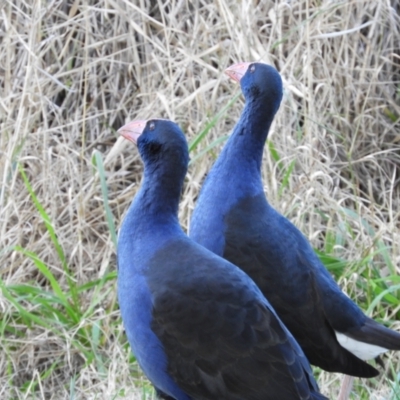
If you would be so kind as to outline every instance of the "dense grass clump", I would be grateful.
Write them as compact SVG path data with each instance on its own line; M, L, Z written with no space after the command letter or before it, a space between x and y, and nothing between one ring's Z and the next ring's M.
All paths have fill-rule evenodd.
M221 72L233 62L255 60L273 64L282 74L286 91L269 138L263 164L265 189L272 204L293 221L311 240L323 260L347 293L370 315L394 329L400 330L400 259L399 188L400 156L400 1L341 1L219 1L89 0L85 2L57 0L39 1L7 0L0 9L0 399L151 399L155 395L131 354L121 324L116 298L115 232L141 180L142 166L134 146L117 138L116 131L124 122L136 118L163 117L177 121L187 134L191 151L191 163L181 206L180 220L186 228L201 184L244 106L240 89ZM400 354L390 353L384 357L385 368L377 379L356 381L353 399L400 399ZM331 398L336 399L341 375L315 371L322 391Z

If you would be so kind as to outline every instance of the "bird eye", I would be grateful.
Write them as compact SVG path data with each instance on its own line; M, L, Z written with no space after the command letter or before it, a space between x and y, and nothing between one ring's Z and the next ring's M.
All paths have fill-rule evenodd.
M250 67L250 71L252 74L255 70L255 65L251 65Z
M150 130L154 130L155 128L155 123L154 122L150 122L149 127Z

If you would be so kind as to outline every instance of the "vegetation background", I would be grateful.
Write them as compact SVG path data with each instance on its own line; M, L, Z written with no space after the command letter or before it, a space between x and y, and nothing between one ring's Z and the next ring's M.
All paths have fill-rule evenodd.
M400 0L311 1L162 0L2 0L0 10L0 294L0 399L152 399L155 393L140 371L126 341L116 300L116 231L140 183L143 168L134 145L117 138L116 130L124 123L135 118L164 117L177 121L188 135L192 159L181 206L180 220L186 229L202 181L241 112L243 101L239 88L222 73L233 62L257 60L272 64L281 72L286 92L266 147L263 167L265 190L271 203L294 222L309 238L345 291L370 315L394 329L400 330L400 226L399 222L400 122ZM400 355L393 352L384 357L385 368L377 379L356 380L352 399L400 399ZM341 376L314 370L323 393L336 399Z

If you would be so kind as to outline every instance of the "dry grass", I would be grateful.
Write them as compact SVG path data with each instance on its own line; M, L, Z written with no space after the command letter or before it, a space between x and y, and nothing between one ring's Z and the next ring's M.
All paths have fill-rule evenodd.
M127 143L116 142L115 130L130 118L167 117L181 124L190 142L239 90L221 72L236 61L261 60L275 65L285 81L285 97L269 139L277 152L266 151L264 165L266 190L271 203L294 221L318 248L332 256L361 261L349 264L340 275L341 284L370 314L387 321L397 330L400 303L374 302L379 276L389 276L388 285L400 283L393 275L400 260L399 187L400 157L400 1L329 1L248 1L222 0L210 1L162 0L39 1L5 0L0 8L0 231L0 259L3 295L0 299L0 398L5 399L76 399L141 398L152 390L135 369L120 323L115 291L115 249L104 207L106 203L101 188L101 175L93 165L94 152L104 155L110 209L118 226L140 182L142 169L136 149ZM55 289L32 258L42 260L72 303L74 285L79 288L78 319L62 324L55 313L46 313L50 326L32 322L23 310L39 316L45 304L17 290L23 283L49 294ZM186 228L202 179L218 153L218 147L192 162L181 208L181 222ZM383 372L377 380L358 380L354 399L392 399L393 376ZM244 103L240 97L193 152L193 156L217 138L230 132ZM18 169L20 163L38 199L49 216L74 280L70 283L42 214L37 210ZM317 375L323 392L335 399L340 375L321 373ZM400 365L399 354L390 354L384 363L396 373ZM108 282L95 282L108 273Z

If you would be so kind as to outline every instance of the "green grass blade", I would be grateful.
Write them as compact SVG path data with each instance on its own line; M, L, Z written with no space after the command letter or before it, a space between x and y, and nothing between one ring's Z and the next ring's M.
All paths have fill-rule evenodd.
M62 267L66 275L69 286L71 293L73 302L75 307L79 308L79 299L78 299L75 287L76 286L72 278L72 275L68 267L65 255L62 247L59 242L53 226L50 219L49 215L48 215L38 199L21 165L18 163L19 171L23 179L25 185L41 217L45 224L47 230L50 236L52 242L55 248L62 265Z
M14 300L21 304L22 301L31 304L35 309L35 315L40 315L43 321L49 321L49 324L55 325L60 323L66 325L73 325L76 323L75 318L71 321L70 313L66 314L64 309L70 310L70 307L65 307L61 300L51 292L46 291L40 288L29 285L20 284L18 285L9 285L7 289Z
M189 152L195 150L200 143L206 136L208 133L233 105L241 95L241 91L239 91L223 108L220 112L216 114L206 126L191 142L189 145Z
M105 212L106 216L106 219L111 236L112 240L116 249L117 246L117 238L115 226L114 221L114 217L109 206L108 199L108 190L106 180L104 165L103 160L101 155L98 151L94 151L92 158L92 164L96 167L99 174L104 205Z
M281 158L272 141L268 140L267 143L268 149L270 153L272 158L277 164L279 170L281 170L283 168Z
M398 298L390 294L393 292L400 290L400 285L394 285L383 291L373 299L373 300L369 305L366 313L369 315L377 305L383 298L387 297L387 301L391 303L395 303L399 304L399 302ZM372 280L369 284L374 284Z
M192 158L190 160L189 165L192 164L203 156L214 148L228 139L229 135L225 135L216 139L208 146L197 154Z
M343 272L348 265L349 263L346 261L342 259L333 256L315 249L315 251L318 256L320 260L323 264L329 271L335 275L335 279L337 279L341 277L343 273Z
M12 295L4 283L4 282L0 277L0 288L4 297L17 309L21 316L23 316L26 320L31 321L40 326L49 330L54 331L54 329L41 318L34 314L26 310Z
M32 260L41 273L47 278L51 285L55 294L59 297L63 304L68 304L68 301L65 295L54 276L45 264L38 258L36 254L25 249L20 246L15 246L15 250L23 254Z
M105 283L111 280L116 280L117 276L117 272L116 271L112 271L103 275L103 277L95 280L90 281L77 288L78 292L83 292L100 286L100 287Z
M292 160L292 161L289 165L289 166L286 170L284 175L278 192L278 196L279 198L281 197L284 190L288 185L290 177L293 171L296 161L297 160Z
M39 212L54 245L58 254L59 258L62 263L63 267L68 273L70 275L65 256L62 248L58 241L55 231L53 227L50 219L48 215L39 201L29 182L29 181L21 165L19 165L19 171L23 179L25 185L36 207Z

